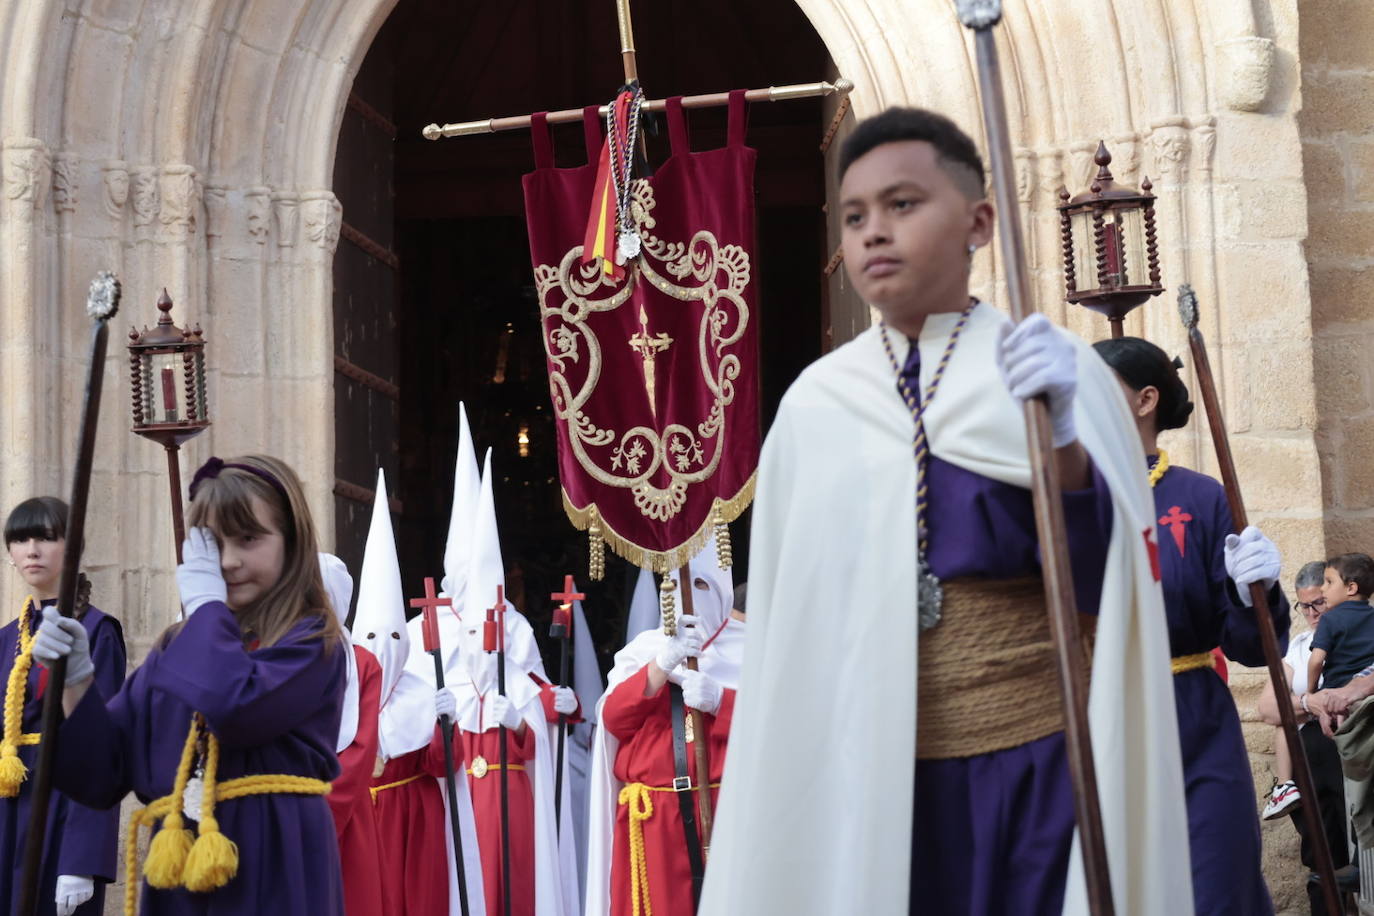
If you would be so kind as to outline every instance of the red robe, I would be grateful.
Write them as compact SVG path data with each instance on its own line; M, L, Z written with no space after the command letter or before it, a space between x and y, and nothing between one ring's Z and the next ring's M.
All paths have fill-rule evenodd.
M381 776L371 780L374 788L408 780L401 785L376 792L374 809L377 823L383 879L383 915L388 916L448 916L448 860L445 821L448 811L436 779L445 778L444 748L440 727L436 724L431 742L425 747L388 760ZM462 746L455 728L453 754L456 769L462 765Z
M347 916L379 916L383 911L383 902L377 826L369 788L378 747L378 716L382 670L375 656L365 648L354 645L353 649L357 662L359 685L357 732L352 743L338 755L341 768L340 776L333 781L331 793L326 796L335 821L339 847Z
M666 687L646 698L647 665L616 687L605 699L600 724L620 741L614 765L614 776L626 785L637 782L652 787L671 787L675 777L669 693ZM678 798L673 791L654 791L649 794L654 812L642 823L650 900L653 916L694 916L691 877ZM612 916L631 916L630 819L627 805L618 803L610 884ZM704 715L704 724L710 737L709 760L713 785L719 782L723 768L736 691L726 688L717 715ZM695 752L688 744L688 768L694 787L697 783ZM713 810L718 790L712 789Z
M503 913L503 887L501 875L501 809L500 804L499 729L492 729L477 733L462 731L461 736L469 769L480 756L490 769L480 778L469 771L469 785L481 857L486 910L490 915ZM511 870L511 916L535 916L536 884L533 792L528 769L513 769L508 772ZM535 735L527 726L518 739L516 731L507 730L507 762L510 767L532 765L536 747Z

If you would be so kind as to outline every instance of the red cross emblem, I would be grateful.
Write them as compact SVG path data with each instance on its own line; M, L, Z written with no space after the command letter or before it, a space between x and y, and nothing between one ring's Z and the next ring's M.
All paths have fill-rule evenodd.
M1142 532L1145 542L1150 562L1153 577L1156 582L1161 581L1161 571L1158 547L1153 537L1154 529L1148 528Z
M1193 520L1193 516L1182 511L1178 505L1171 507L1168 514L1159 518L1158 523L1169 528L1181 556L1185 555L1185 524Z

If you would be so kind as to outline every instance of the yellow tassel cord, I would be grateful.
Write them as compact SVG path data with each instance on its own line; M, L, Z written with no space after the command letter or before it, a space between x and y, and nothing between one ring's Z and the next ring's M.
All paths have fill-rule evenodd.
M420 779L425 773L418 773L406 778L382 785L370 787L369 790L372 802L376 806L378 797L381 792L400 787L411 783Z
M1150 470L1149 479L1150 486L1154 488L1170 467L1169 457L1167 452L1161 448L1158 451L1158 460L1154 467Z
M669 637L676 635L677 625L675 606L675 584L669 576L665 575L660 584L660 602L663 631Z
M36 606L33 597L28 596L18 618L18 639L16 645L16 655L8 680L5 694L3 739L0 743L0 797L15 797L28 774L26 766L17 754L20 745L35 745L39 742L40 734L22 734L22 718L28 679L32 665L31 609Z
M125 916L137 916L139 887L138 860L138 831L143 827L152 827L161 819L162 826L152 838L146 863L148 885L164 889L183 887L194 892L209 892L223 886L236 875L238 864L237 846L221 833L213 812L217 803L253 795L276 794L325 795L331 790L328 782L308 777L289 775L252 775L220 782L216 780L220 744L197 713L193 719L171 794L157 799L132 815L126 840ZM196 751L202 732L206 738L206 760L199 837L193 839L192 832L183 828L182 811L185 790L196 756Z
M648 883L648 872L643 829L643 823L652 816L654 811L649 788L641 783L631 783L624 786L619 793L619 803L627 806L629 813L629 828L631 899L633 916L653 916Z
M605 542L602 536L602 531L599 521L599 516L594 506L591 511L591 522L588 527L589 541L589 578L593 581L603 581L605 570Z
M724 520L718 505L713 506L711 516L713 520L718 564L719 568L723 570L731 569L733 564L732 547L728 525Z

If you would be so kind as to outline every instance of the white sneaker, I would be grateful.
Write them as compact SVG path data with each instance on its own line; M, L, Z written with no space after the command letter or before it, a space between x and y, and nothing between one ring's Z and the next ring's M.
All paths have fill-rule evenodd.
M1290 780L1275 784L1270 794L1261 816L1263 820L1271 820L1281 817L1301 802L1301 796L1294 782Z

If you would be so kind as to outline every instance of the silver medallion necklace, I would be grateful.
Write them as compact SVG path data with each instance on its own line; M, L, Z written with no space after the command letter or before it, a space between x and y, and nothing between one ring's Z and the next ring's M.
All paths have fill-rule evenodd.
M943 591L940 580L933 572L928 562L929 532L927 521L929 498L927 475L929 460L929 449L922 416L933 398L947 367L961 333L967 322L976 303L971 302L956 322L943 353L925 390L919 399L912 385L903 374L888 337L886 321L880 322L880 333L885 350L897 379L897 388L911 414L913 422L913 448L917 471L916 502L917 536L917 597L918 625L922 631L930 629L940 622L942 614ZM914 348L919 347L919 341L914 340L909 343Z

